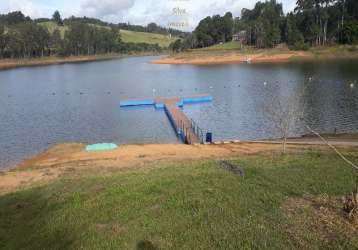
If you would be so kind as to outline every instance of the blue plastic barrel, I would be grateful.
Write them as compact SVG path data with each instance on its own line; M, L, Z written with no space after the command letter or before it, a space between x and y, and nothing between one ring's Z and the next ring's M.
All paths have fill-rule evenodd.
M207 134L206 132L206 143L212 143L212 133L208 132Z

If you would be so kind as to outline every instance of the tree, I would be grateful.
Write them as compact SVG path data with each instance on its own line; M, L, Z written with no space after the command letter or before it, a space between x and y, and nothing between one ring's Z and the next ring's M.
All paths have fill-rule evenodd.
M347 21L342 31L342 35L341 40L343 43L350 44L358 44L358 21Z
M246 30L248 35L247 40L251 44L255 44L255 46L259 48L264 47L273 47L282 40L281 35L281 27L283 16L282 4L279 4L274 0L263 2L257 2L253 10L243 9L241 13L241 19L236 20L236 26L242 30Z
M180 39L177 39L176 41L172 43L169 47L174 53L178 53L182 51L182 43Z
M305 103L302 102L304 95L304 89L296 89L290 94L279 96L277 95L279 87L278 85L265 85L265 89L266 87L264 98L265 101L262 105L262 110L265 116L270 120L274 127L275 131L279 134L282 140L283 150L285 154L286 150L287 139L292 131L293 128L302 121L304 117L305 107Z
M58 25L63 26L63 22L60 14L58 10L57 9L54 13L52 18L54 22L56 22Z
M5 32L5 27L2 25L0 25L0 58L3 58L4 56L4 52L7 42L6 43L7 38Z
M305 49L306 49L305 42L304 44L304 39L302 34L299 30L296 24L296 20L294 15L291 12L287 17L287 26L286 24L287 32L287 43L290 49L298 50Z
M37 27L36 32L37 36L36 37L36 41L37 45L42 57L46 54L44 53L49 50L50 39L50 35L49 31L45 28L41 26L36 25Z
M220 42L226 42L232 40L232 35L234 23L232 15L229 11L222 17L219 15L215 15L211 17L209 16L200 21L199 24L193 32L196 38L198 48L199 47L207 47Z
M227 12L223 17L223 24L224 22L223 28L224 38L225 42L233 40L232 39L232 35L234 27L234 21L233 16L231 12Z
M50 49L50 54L54 54L63 55L64 53L64 45L63 40L61 36L61 33L59 29L55 29L51 36L50 37L49 47Z
M24 22L30 21L32 20L28 17L24 17L26 16L20 11L14 11L16 12L11 12L5 15L0 15L0 23L2 23L8 25L12 25Z
M155 23L149 23L147 26L146 30L148 31L146 32L153 33L157 32L160 27L157 27L159 26Z
M212 36L213 28L213 23L212 18L208 16L209 17L207 17L200 21L194 32L197 38L199 47L206 47L210 46L214 44L214 40Z

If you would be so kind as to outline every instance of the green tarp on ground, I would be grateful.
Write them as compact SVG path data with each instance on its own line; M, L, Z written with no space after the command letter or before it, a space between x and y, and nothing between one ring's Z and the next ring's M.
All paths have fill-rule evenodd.
M98 143L100 144L95 144L86 146L86 151L89 152L104 151L117 149L118 147L119 146L113 143Z

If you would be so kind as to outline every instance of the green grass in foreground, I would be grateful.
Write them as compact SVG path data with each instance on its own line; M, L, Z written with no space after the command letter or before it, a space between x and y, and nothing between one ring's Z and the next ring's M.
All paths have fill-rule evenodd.
M72 178L67 177L42 187L38 187L0 197L0 249L173 249L356 249L358 245L358 237L349 237L334 226L328 240L323 240L320 230L315 227L319 222L306 207L300 208L298 215L291 218L283 208L283 204L293 198L298 199L307 195L318 196L324 194L335 196L345 194L351 190L352 182L349 169L335 155L321 152L308 152L301 154L283 155L247 156L238 158L235 162L241 165L246 173L245 177L239 177L221 168L213 161L205 161L179 164L152 169L127 171L116 173L109 176L102 175ZM350 153L351 160L358 161L358 153ZM157 248L150 248L151 244Z

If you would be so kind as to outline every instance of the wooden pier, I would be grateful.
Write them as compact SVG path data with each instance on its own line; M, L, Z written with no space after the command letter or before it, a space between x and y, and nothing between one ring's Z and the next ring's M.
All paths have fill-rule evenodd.
M178 136L184 143L192 145L195 144L203 143L204 139L203 137L203 133L200 128L196 125L194 121L188 119L181 109L185 104L189 104L207 102L213 101L211 95L195 95L197 96L183 97L156 97L152 98L132 99L121 101L120 106L123 107L135 106L152 105L158 109L164 109L170 121Z

